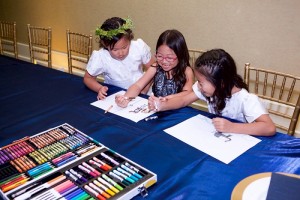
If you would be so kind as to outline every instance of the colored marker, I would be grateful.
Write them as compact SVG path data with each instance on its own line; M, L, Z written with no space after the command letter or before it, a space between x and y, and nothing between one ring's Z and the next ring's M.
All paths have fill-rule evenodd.
M122 187L110 178L106 175L104 174L102 174L102 178L106 180L106 181L110 183L120 191L124 190L123 189L123 187Z
M108 187L110 189L114 192L117 193L119 192L119 190L109 183L100 177L97 179L97 180Z
M113 170L113 172L127 181L131 183L132 183L136 182L132 179L123 174L116 170Z
M85 185L84 188L97 197L97 199L101 200L105 200L105 198L97 192L87 185Z
M118 167L117 170L128 177L134 180L134 181L138 181L139 179L133 175L122 169L123 168Z
M103 169L107 171L108 170L112 169L112 167L111 166L107 164L95 157L93 157L93 160L103 165Z
M88 180L79 173L74 170L75 169L70 169L70 172L74 175L78 177L83 183L87 182Z
M116 195L115 194L114 192L106 187L102 184L96 180L94 180L93 183L104 190L105 192L112 196Z
M98 184L97 186L93 183L89 183L89 186L96 190L97 191L106 198L110 198L111 197L107 192L106 193L104 189L103 191Z
M119 165L119 162L115 161L114 159L102 152L101 155L102 156L107 159L111 162L115 164L115 165Z
M91 176L95 177L99 176L97 174L90 170L81 165L78 165L78 168L82 170L84 172L91 175Z

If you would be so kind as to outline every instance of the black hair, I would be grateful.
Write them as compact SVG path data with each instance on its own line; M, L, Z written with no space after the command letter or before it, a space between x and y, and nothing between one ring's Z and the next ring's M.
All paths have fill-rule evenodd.
M206 99L215 105L215 112L219 115L226 105L226 99L231 97L232 88L235 86L238 88L243 88L248 90L248 86L244 82L241 76L237 74L237 70L235 62L231 55L222 49L213 49L206 52L199 56L195 62L195 71L205 76L207 80L215 86L215 91L212 97Z
M177 30L172 29L174 30L167 30L162 33L159 37L156 46L156 52L160 46L165 44L166 45L175 52L176 55L178 59L178 63L176 67L174 68L172 72L173 78L175 82L178 87L178 91L176 92L181 92L186 82L186 80L185 71L187 66L190 66L189 60L190 58L186 42L184 36Z
M134 37L133 33L131 29L127 29L125 33L120 33L115 36L111 37L113 38L108 38L104 36L100 36L100 48L102 47L106 49L109 47L111 48L109 49L113 49L115 45L123 36L127 37L127 39L131 41ZM107 31L117 29L127 22L123 19L119 17L113 17L108 19L102 24L102 25L100 28L105 31Z

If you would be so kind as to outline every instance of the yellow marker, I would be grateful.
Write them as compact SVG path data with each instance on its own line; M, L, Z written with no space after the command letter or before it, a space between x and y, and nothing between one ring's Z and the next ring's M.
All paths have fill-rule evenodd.
M94 180L94 184L101 188L106 192L112 196L116 195L115 194L114 192L106 187L102 184L96 180Z

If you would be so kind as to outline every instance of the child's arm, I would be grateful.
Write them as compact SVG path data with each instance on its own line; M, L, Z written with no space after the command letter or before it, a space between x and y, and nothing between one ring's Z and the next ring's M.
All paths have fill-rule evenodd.
M97 93L98 93L97 97L98 101L100 99L104 99L107 95L108 87L106 86L101 85L96 79L96 77L92 76L86 71L84 75L84 80L83 78L84 83L88 88Z
M198 100L198 98L194 92L195 91L188 91L183 95L179 95L169 99L156 97L152 95L152 96L149 97L148 106L149 110L162 111L177 109L183 107L184 107Z
M268 114L263 114L254 121L255 122L249 123L235 123L223 118L214 118L212 121L217 131L222 132L239 133L252 135L261 136L271 136L275 134L276 130L276 128L274 124Z
M144 71L146 71L155 63L155 59L154 56L151 56L151 58L148 63L144 64ZM147 91L148 93L150 86L151 88L152 82L152 81L151 81L142 89L141 93L143 94L147 94Z
M127 107L128 104L130 100L129 96L130 97L134 97L138 96L148 83L149 84L155 75L156 71L156 67L150 67L140 79L128 88L128 89L124 95L120 95L116 96L116 104L121 107Z
M148 63L144 64L144 71L146 71L154 64L156 60L155 60L154 56L151 56L151 58Z

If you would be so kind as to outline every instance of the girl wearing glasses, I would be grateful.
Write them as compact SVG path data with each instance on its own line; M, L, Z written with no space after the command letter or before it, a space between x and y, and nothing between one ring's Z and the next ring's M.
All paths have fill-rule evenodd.
M87 87L98 93L97 97L98 99L103 99L107 96L108 87L100 84L96 79L97 76L102 75L104 76L104 83L114 85L126 89L134 83L144 74L143 69L143 65L147 70L154 61L155 63L155 58L151 55L150 48L142 39L133 40L133 34L132 32L133 24L130 18L124 19L117 17L113 17L105 21L102 26L96 29L96 35L99 36L99 40L101 49L93 52L89 60L84 77L84 82ZM147 93L149 87L144 87L142 93Z
M193 90L192 89L193 81L193 72L190 66L189 61L189 54L187 46L183 35L179 31L175 30L167 30L159 36L156 47L156 53L155 57L157 62L151 66L143 76L135 83L130 87L124 95L120 95L116 97L116 102L118 106L122 107L126 107L132 97L135 97L140 94L144 87L153 82L152 89L154 96L158 97L165 100L177 96L182 96Z
M218 132L237 133L241 133L253 135L270 136L275 135L275 126L268 114L268 112L264 107L256 95L248 93L247 86L243 81L242 77L238 75L235 63L232 57L228 53L221 49L213 49L202 54L195 62L195 76L197 81L193 86L193 91L181 98L173 98L166 101L162 101L158 98L154 97L149 97L149 109L161 111L180 108L188 105L199 99L201 99L207 102L209 112L219 116L221 116L237 120L244 123L235 123L221 117L216 117L212 119L212 122Z

